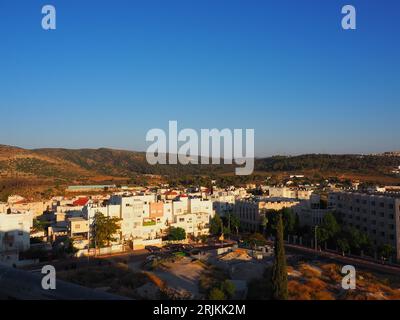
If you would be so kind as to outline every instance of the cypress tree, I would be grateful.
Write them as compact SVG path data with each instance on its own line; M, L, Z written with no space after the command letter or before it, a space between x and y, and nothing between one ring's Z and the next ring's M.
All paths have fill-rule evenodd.
M278 213L276 228L275 245L275 250L274 248L275 256L274 261L272 269L272 299L279 300L288 300L288 286L285 251L284 246L283 233L283 229L282 214Z

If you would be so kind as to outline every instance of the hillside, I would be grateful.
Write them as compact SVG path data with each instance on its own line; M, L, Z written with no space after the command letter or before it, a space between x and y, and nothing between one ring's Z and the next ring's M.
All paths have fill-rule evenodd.
M128 178L134 175L141 174L151 174L172 176L189 175L200 175L212 173L231 172L234 170L232 166L216 165L160 165L151 165L147 163L145 152L140 152L101 148L99 149L36 149L31 152L55 159L65 160L93 173L98 174Z
M75 163L62 158L54 158L54 157L39 153L33 150L28 150L15 147L0 145L0 178L12 177L27 178L31 177L51 178L68 179L85 178L93 176L94 173Z
M128 181L146 174L158 175L172 178L201 175L201 176L220 175L228 176L234 174L235 165L149 165L146 160L145 153L130 151L101 148L97 149L69 149L53 148L29 150L10 146L0 145L0 178L2 182L7 181L12 182L21 178L30 183L41 181L52 185L56 180L58 184L87 183L95 181L109 181L117 179ZM391 174L392 170L400 164L400 157L391 153L382 155L342 155L312 154L296 156L278 156L256 159L255 164L255 170L257 174L262 175L296 173L310 173L323 177L328 177L334 175L348 177L370 177L372 181L400 182L399 178Z
M317 170L322 172L327 171L354 172L368 174L384 174L388 173L396 167L400 165L400 157L393 155L384 156L376 155L340 155L318 154L306 154L308 155L290 156L275 156L256 160L256 170L261 171L294 171L311 170L309 169Z
M72 178L78 178L93 177L99 175L104 175L112 177L127 177L138 174L155 174L175 176L188 174L233 173L235 165L149 165L146 160L144 152L138 152L103 148L97 149L68 149L54 148L27 150L22 148L0 145L0 171L1 175L10 174L27 175L43 177ZM400 157L392 154L388 155L340 155L318 154L308 154L296 156L278 156L256 159L254 168L258 172L296 172L308 170L350 172L369 174L387 174L400 164Z

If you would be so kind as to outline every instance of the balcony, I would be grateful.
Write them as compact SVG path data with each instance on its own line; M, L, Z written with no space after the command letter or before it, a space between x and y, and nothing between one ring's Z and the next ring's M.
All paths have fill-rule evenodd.
M154 226L156 225L156 221L150 220L152 221L144 221L143 224L144 227L150 226Z

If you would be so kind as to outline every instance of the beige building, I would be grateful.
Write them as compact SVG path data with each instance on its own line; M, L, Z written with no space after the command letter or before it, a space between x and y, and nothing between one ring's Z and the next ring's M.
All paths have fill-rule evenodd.
M291 198L305 200L311 199L310 198L313 193L313 190L305 188L298 188L278 187L269 187L267 188L270 197L276 197Z
M269 210L280 210L284 208L290 208L295 206L299 204L300 202L294 199L284 198L249 198L235 201L235 213L240 220L241 226L244 230L250 231L252 232L259 231L262 216L268 213Z
M335 192L328 195L328 207L335 209L341 216L344 224L356 228L362 232L367 233L375 246L379 246L387 243L395 248L396 258L400 261L400 194L371 194L351 192Z
M82 249L87 248L88 244L88 239L89 225L88 220L83 218L84 217L72 217L67 219L68 225L68 234L69 238L73 240L74 247L78 249Z

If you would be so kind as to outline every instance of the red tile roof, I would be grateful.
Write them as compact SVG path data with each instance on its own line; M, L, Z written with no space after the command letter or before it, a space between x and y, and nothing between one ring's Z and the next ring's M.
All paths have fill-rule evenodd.
M90 199L86 197L82 197L78 199L73 202L73 205L76 206L82 206L86 205L89 200Z

